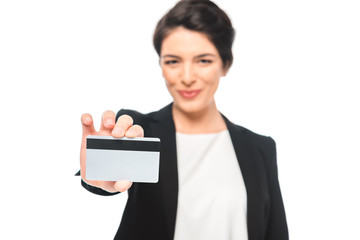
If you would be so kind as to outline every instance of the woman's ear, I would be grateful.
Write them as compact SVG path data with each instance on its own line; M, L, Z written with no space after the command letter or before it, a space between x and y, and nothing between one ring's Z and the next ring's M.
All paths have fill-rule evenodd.
M230 63L228 60L225 65L223 67L222 77L225 77L227 74L230 68Z
M159 61L158 62L161 69L162 76L164 77L164 74L161 61L161 59L159 56Z

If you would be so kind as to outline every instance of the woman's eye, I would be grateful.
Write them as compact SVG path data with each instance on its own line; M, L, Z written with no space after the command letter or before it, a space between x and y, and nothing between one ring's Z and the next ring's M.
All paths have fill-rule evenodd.
M207 59L201 59L198 61L202 64L208 64L212 63L212 61Z
M178 63L178 61L176 60L169 60L164 62L166 63L164 64L168 65L172 65Z

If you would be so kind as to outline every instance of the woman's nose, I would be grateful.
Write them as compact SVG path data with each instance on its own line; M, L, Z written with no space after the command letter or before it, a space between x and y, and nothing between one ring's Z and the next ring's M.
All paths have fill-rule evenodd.
M183 70L182 83L187 86L191 86L196 80L195 71L194 67L190 64L185 64Z

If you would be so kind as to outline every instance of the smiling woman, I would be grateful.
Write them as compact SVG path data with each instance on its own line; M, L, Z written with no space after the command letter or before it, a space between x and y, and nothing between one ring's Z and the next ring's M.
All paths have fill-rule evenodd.
M144 114L131 110L121 110L116 114L108 110L103 114L100 131L96 133L91 115L87 114L82 115L83 134L80 158L82 185L91 192L102 195L111 195L128 190L129 197L120 227L114 239L199 239L284 240L288 239L286 218L278 181L275 143L271 138L256 134L245 128L232 123L217 110L214 96L221 78L225 76L231 66L233 57L231 50L234 37L234 30L228 17L216 4L207 0L183 0L178 3L159 21L154 34L154 46L160 58L160 64L167 88L173 98L173 103L156 112ZM132 183L126 180L120 181L91 181L86 178L86 136L91 135L110 135L117 138L124 137L143 137L145 132L146 137L156 137L161 139L159 182L155 184Z
M178 132L189 133L202 133L217 132L226 129L225 123L216 108L214 97L216 91L221 77L226 75L226 70L223 65L221 58L214 44L209 40L205 34L187 29L183 27L178 27L171 32L163 41L161 51L161 64L163 76L165 79L167 87L174 100L173 105L173 113ZM194 126L195 119L198 126ZM209 117L214 121L208 121ZM188 116L192 116L190 120ZM191 123L187 122L189 119Z

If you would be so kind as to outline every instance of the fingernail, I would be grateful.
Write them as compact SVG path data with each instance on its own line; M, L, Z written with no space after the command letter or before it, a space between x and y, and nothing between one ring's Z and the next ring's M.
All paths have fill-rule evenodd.
M90 123L91 122L91 118L90 117L86 117L85 119L85 123Z
M107 119L109 120L106 120L106 124L110 126L115 124L113 122L111 119Z
M127 130L126 135L135 136L136 134L136 132L132 129L128 130L128 132Z
M122 136L123 135L123 131L121 129L117 128L116 127L113 131L113 134L118 136Z

